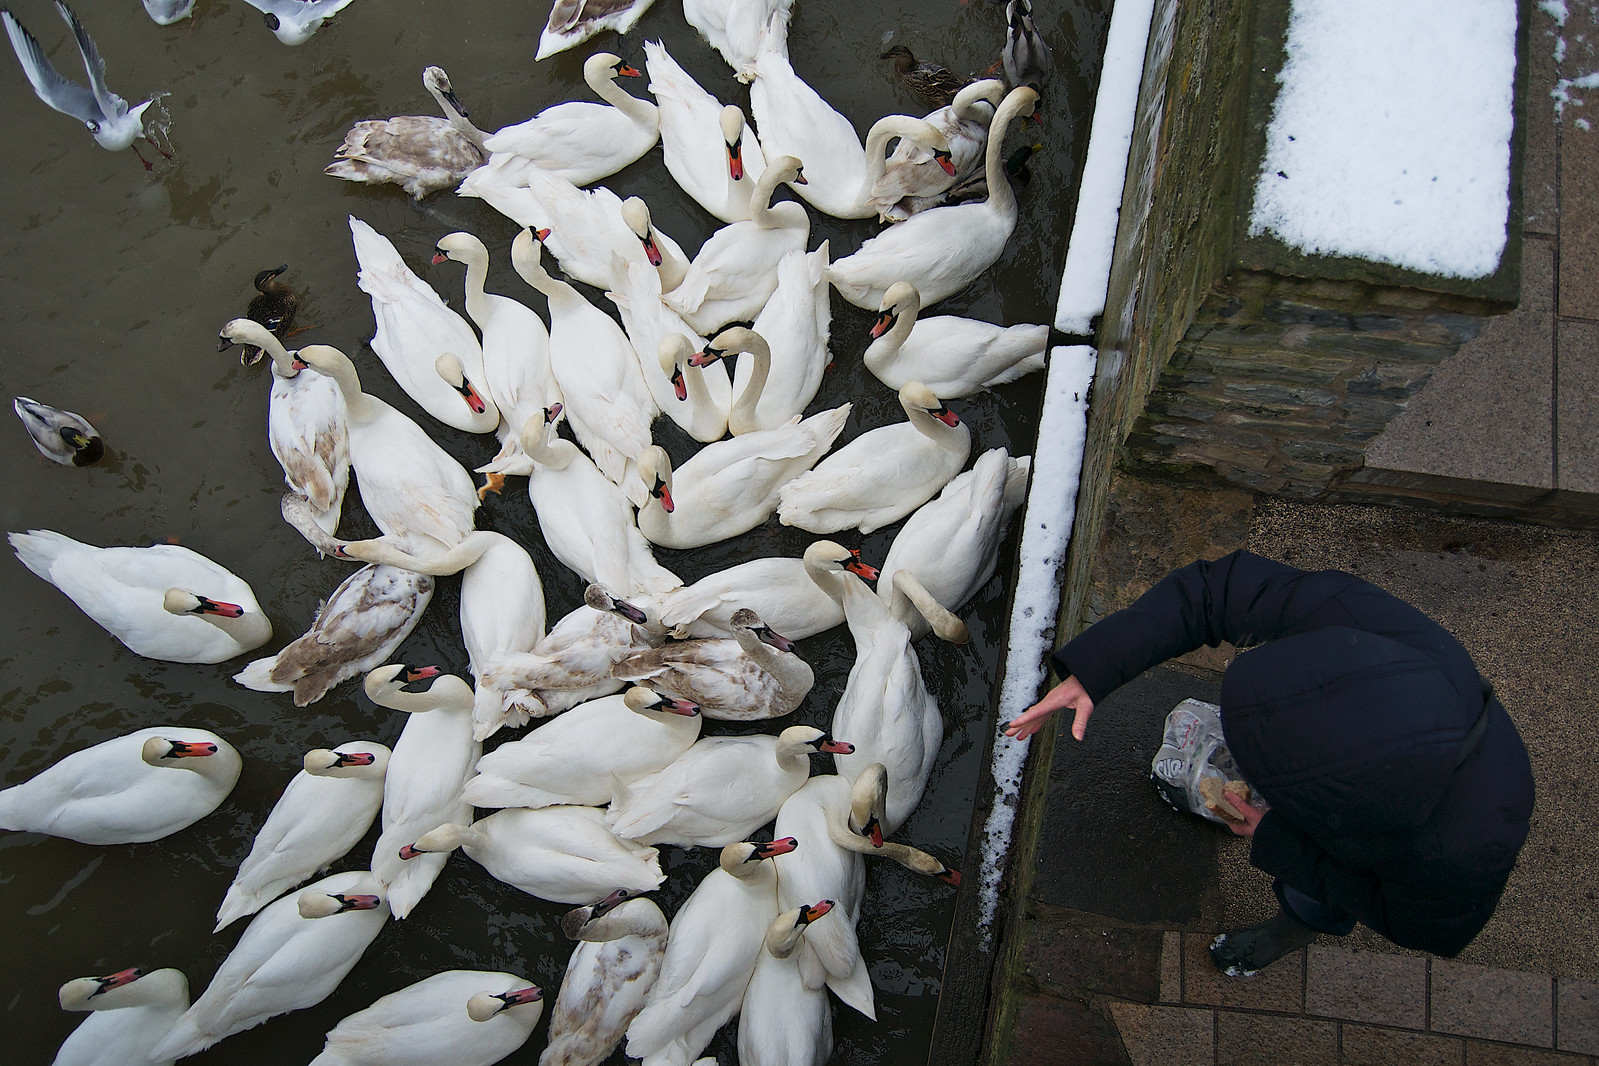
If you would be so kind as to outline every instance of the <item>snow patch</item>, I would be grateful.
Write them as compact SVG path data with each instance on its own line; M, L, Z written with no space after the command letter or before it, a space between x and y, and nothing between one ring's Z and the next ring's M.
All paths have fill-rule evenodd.
M1315 254L1351 256L1441 275L1471 278L1486 276L1498 267L1507 237L1517 18L1515 0L1481 0L1463 5L1453 0L1293 0L1283 69L1250 224L1251 235L1270 232L1287 244Z
M1095 367L1095 352L1091 346L1056 346L1049 354L1046 388L1020 542L1020 559L996 729L1035 702L1045 677L1061 598L1061 579L1074 517L1086 438L1088 394ZM982 834L979 931L986 949L990 945L1000 900L999 887L1006 864L1030 741L1017 742L999 733L993 746L990 771L997 792Z
M1119 0L1113 10L1073 227L1069 241L1054 324L1062 332L1083 335L1092 333L1092 320L1104 310L1116 234L1154 0Z

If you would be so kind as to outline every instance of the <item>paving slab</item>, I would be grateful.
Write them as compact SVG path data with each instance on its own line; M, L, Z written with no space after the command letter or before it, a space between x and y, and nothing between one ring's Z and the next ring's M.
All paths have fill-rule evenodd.
M1215 1014L1208 1010L1121 1003L1114 1003L1109 1006L1132 1066L1213 1066L1215 1059Z
M1553 980L1548 975L1472 965L1439 959L1432 964L1431 1009L1432 1031L1547 1048L1553 1046Z
M1599 322L1561 320L1558 326L1555 423L1557 442L1557 486L1563 490L1599 495Z
M1319 943L1306 948L1305 1012L1345 1020L1421 1030L1426 1026L1428 979L1426 958L1379 954Z
M1343 1066L1461 1066L1464 1054L1463 1038L1355 1024L1343 1024L1341 1028L1340 1039Z
M1599 320L1599 92L1573 87L1563 109L1560 125L1559 235L1560 251L1559 307L1560 314ZM1595 70L1592 42L1599 39L1599 20L1588 3L1563 4L1569 14L1563 34L1568 46L1561 73L1569 82Z
M1465 1045L1465 1066L1588 1066L1593 1061L1587 1057L1533 1048L1471 1040L1466 1040Z
M1523 211L1525 232L1554 235L1558 223L1557 173L1557 127L1550 119L1553 103L1550 93L1560 76L1555 57L1560 28L1552 14L1540 6L1533 6L1529 42L1530 59L1527 90L1528 104L1523 169Z
M1335 1066L1339 1062L1337 1025L1332 1022L1303 1018L1252 1014L1222 1010L1217 1012L1216 1061L1229 1066Z
M1564 1051L1599 1055L1599 984L1563 978L1557 980L1556 997L1556 1011L1557 1047Z
M1160 744L1165 717L1178 702L1189 697L1215 700L1215 683L1167 668L1149 671L1100 703L1082 743L1064 735L1057 741L1041 838L1052 843L1037 854L1033 897L1042 903L1134 922L1161 922L1178 927L1202 915L1205 888L1215 884L1215 847L1220 828L1174 811L1159 799L1149 779L1151 761Z
M1482 332L1436 369L1423 388L1369 445L1364 459L1368 470L1405 472L1466 481L1550 489L1554 487L1554 437L1551 420L1555 384L1554 241L1528 235L1523 248L1522 303L1515 311L1491 320Z

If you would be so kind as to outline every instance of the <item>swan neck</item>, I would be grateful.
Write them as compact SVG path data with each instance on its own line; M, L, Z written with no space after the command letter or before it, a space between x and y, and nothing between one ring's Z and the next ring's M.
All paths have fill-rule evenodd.
M1004 142L1010 123L1021 111L1021 106L1016 103L1013 97L1008 97L996 111L991 124L985 152L985 176L989 193L987 203L998 213L1014 216L1017 210L1014 191L1004 170Z
M750 377L730 411L728 420L730 428L735 434L757 430L756 411L760 397L768 380L771 368L771 357L768 345L751 343L744 353L753 359Z
M347 415L351 420L361 423L370 422L378 413L372 398L363 391L358 374L353 365L347 358L330 366L327 372L335 381L343 398Z
M270 621L260 610L247 610L238 617L228 617L207 613L198 616L224 632L240 644L247 647L256 647L270 639L272 631ZM190 766L189 768L204 771L198 767Z
M597 81L591 80L587 83L597 96L623 113L631 120L638 123L649 123L654 117L656 106L625 91L612 77L604 77Z
M487 257L482 255L474 255L464 261L466 266L465 289L465 299L467 310L480 330L484 327L492 310L485 291L488 269Z
M768 165L753 187L750 202L750 220L760 227L768 229L784 228L786 224L781 215L775 211L772 201L778 185L782 183L780 179L780 168Z
M476 562L492 544L490 539L471 534L448 551L425 558L408 553L382 539L367 542L353 557L362 558L367 562L387 565L430 576L445 576L455 574Z

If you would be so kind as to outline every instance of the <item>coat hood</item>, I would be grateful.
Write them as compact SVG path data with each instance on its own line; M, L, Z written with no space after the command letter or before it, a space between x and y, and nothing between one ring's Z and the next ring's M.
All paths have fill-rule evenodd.
M1479 678L1453 678L1434 657L1384 637L1344 627L1331 627L1277 639L1238 655L1225 674L1220 697L1224 730L1231 751L1249 783L1304 831L1335 836L1394 831L1426 822L1451 782L1464 738L1482 712L1487 691Z

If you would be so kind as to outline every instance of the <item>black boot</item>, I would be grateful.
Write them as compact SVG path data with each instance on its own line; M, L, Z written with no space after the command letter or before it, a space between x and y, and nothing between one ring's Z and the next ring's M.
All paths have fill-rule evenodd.
M1310 944L1319 935L1317 931L1297 920L1286 911L1280 909L1277 915L1265 922L1251 927L1221 934L1212 943L1209 950L1211 959L1216 968L1228 976L1251 976L1288 953Z

